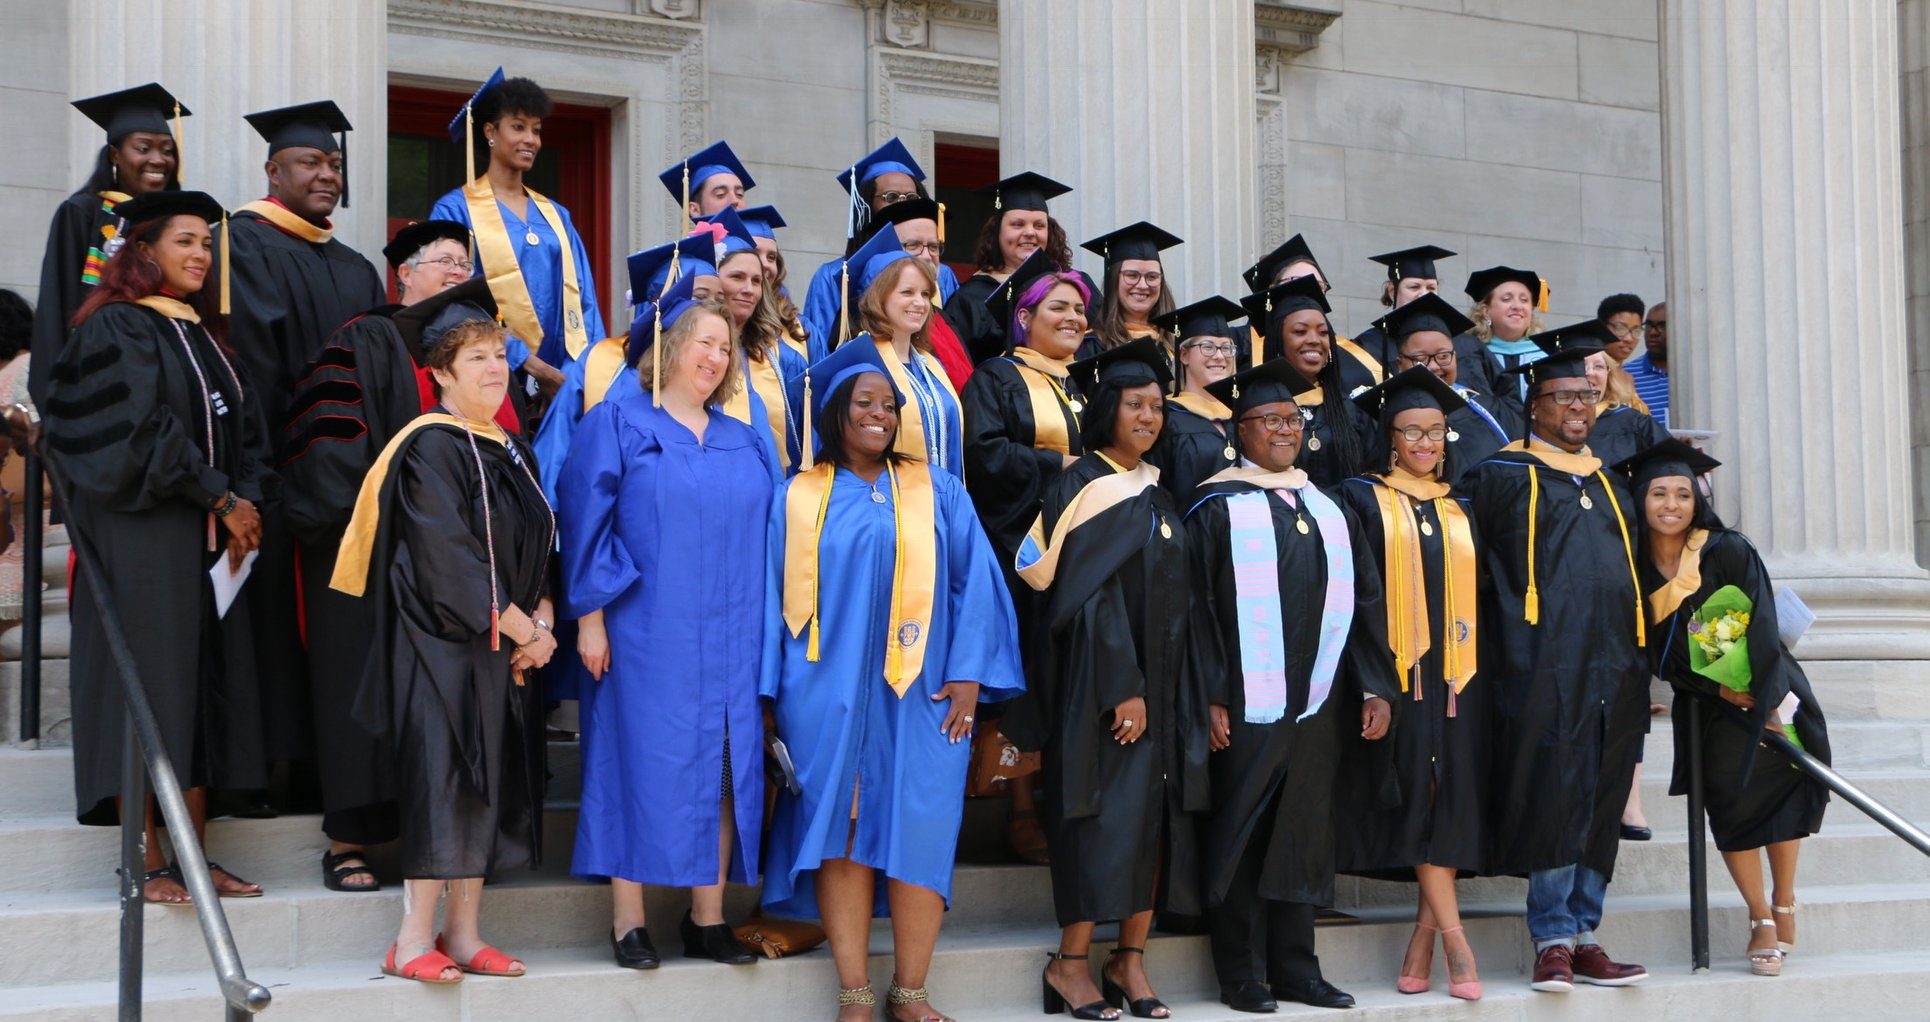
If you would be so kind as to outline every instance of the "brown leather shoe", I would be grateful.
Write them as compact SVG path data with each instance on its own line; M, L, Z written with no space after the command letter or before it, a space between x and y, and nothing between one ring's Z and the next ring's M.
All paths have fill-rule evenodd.
M1575 977L1572 964L1573 949L1563 945L1553 945L1537 953L1531 988L1536 991L1565 993L1572 991Z
M1638 983L1648 977L1647 969L1637 964L1619 963L1611 960L1600 944L1585 944L1575 948L1571 958L1574 981L1604 986L1625 986Z

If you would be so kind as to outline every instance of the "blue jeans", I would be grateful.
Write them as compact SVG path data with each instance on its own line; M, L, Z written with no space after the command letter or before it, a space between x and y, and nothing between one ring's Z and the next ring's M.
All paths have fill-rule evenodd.
M1600 923L1608 880L1603 874L1581 865L1564 866L1530 873L1527 901L1527 925L1537 953L1553 945L1577 946L1597 943L1593 932Z

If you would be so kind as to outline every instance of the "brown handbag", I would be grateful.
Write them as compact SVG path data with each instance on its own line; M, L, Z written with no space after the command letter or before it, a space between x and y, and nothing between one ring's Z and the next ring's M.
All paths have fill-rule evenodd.
M735 927L733 932L739 941L771 959L777 959L807 952L823 944L826 939L825 931L816 924L805 921L757 917Z
M967 783L967 796L983 797L1006 794L1010 781L1029 776L1041 770L1040 753L1021 751L994 726L975 732Z

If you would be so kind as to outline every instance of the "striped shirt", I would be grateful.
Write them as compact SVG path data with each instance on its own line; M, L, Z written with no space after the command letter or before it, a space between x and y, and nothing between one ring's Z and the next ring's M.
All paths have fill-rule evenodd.
M1669 375L1667 371L1657 369L1652 365L1648 353L1644 351L1625 362L1622 367L1632 378L1637 395L1648 407L1650 414L1665 430L1669 428Z

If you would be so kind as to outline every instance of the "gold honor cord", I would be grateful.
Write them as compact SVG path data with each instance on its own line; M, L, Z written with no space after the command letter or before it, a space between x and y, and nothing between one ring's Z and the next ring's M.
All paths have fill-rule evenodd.
M185 177L185 148L184 131L180 104L177 99L173 105L172 127L176 146L176 178L178 182ZM227 311L224 307L223 312Z

